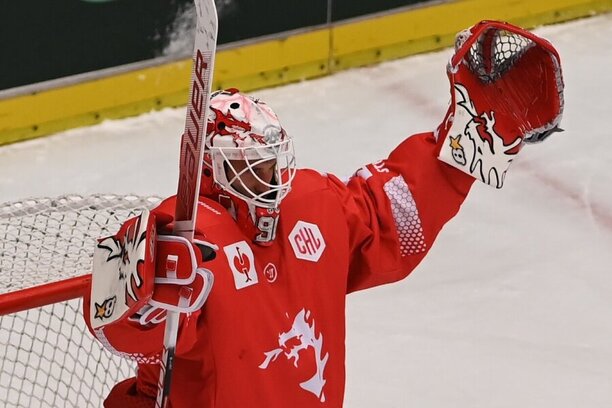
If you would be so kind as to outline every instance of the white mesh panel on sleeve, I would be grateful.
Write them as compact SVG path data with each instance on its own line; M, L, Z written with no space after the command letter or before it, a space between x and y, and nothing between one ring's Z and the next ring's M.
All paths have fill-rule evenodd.
M416 205L409 188L402 176L397 176L388 181L384 186L384 190L388 197L392 208L392 212L400 243L401 257L420 253L426 250L426 245L423 232L422 225Z

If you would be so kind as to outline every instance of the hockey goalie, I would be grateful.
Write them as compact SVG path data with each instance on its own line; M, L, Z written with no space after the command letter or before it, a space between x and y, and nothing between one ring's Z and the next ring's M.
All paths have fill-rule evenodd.
M155 407L165 320L169 312L180 312L169 405L174 408L199 407L234 408L343 407L345 379L345 301L349 293L401 280L408 276L427 255L444 225L457 214L475 180L501 189L510 166L526 144L540 142L558 130L563 108L563 84L559 55L550 43L524 30L505 23L484 21L457 35L456 49L447 67L451 97L448 111L437 130L410 136L381 161L363 167L347 180L308 169L296 169L292 140L269 105L231 88L211 94L195 238L192 242L172 234L175 197L168 198L156 208L126 222L115 236L100 239L94 255L94 281L84 314L93 334L109 350L138 361L137 375L116 385L106 400L105 407ZM105 290L98 290L98 282L105 282Z

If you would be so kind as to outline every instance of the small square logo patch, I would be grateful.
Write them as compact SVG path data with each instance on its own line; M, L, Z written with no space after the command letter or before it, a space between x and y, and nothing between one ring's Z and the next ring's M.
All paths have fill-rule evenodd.
M241 289L258 283L258 278L255 266L255 262L253 253L246 241L242 241L226 246L223 249L226 255L231 270L233 274L236 289Z

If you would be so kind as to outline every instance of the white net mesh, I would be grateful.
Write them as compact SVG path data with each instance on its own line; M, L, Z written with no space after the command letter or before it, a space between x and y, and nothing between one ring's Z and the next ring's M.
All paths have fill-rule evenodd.
M101 195L85 197L73 195L56 198L34 199L0 205L0 403L8 407L100 407L105 396L116 382L133 375L133 363L108 353L88 332L81 314L81 298L36 308L27 306L29 301L38 302L24 295L22 312L5 315L3 302L9 293L90 273L95 238L116 233L121 223L144 208L151 208L161 201L156 197Z
M156 197L146 197L106 195L97 195L85 197L74 195L55 198L32 199L0 205L0 287L0 294L86 274L90 271L95 239L101 236L113 234L125 220L145 207L149 208L159 203L160 199Z

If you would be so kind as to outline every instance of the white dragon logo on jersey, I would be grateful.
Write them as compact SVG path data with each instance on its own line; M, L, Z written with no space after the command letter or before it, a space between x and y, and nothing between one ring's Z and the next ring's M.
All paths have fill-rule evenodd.
M312 393L318 397L321 402L325 402L325 397L323 390L326 381L324 377L324 371L330 353L326 353L322 357L323 337L322 333L317 337L315 331L315 324L314 320L309 325L310 312L303 309L296 316L290 331L279 334L278 343L280 347L264 353L266 358L259 368L265 369L282 354L289 360L294 359L293 363L295 367L298 367L299 356L300 351L305 350L311 347L314 349L314 354L316 366L316 371L310 379L304 382L300 383L300 387ZM287 346L287 342L293 339L299 341L298 345L291 347Z

